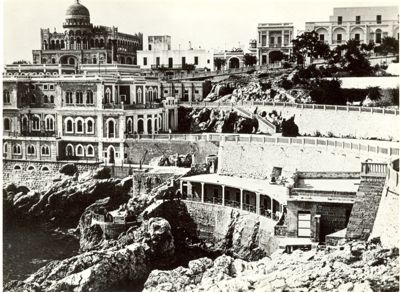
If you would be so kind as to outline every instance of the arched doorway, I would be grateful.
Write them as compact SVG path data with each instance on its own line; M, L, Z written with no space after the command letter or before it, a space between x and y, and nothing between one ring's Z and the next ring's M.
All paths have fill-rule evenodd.
M138 134L142 134L144 130L143 120L141 119L139 120L138 121L137 126L138 130Z
M147 122L147 130L148 134L152 134L152 121L150 118Z
M68 56L63 56L60 58L60 62L61 64L65 64L74 65L78 63L78 61L76 57L74 56L70 56L66 55Z
M115 163L115 150L113 146L109 146L108 151L108 162L111 163Z
M283 52L279 51L273 51L269 53L269 63L271 63L280 62L284 57L284 56Z
M232 57L231 59L230 57L229 63L229 67L230 69L239 68L239 59L236 57Z

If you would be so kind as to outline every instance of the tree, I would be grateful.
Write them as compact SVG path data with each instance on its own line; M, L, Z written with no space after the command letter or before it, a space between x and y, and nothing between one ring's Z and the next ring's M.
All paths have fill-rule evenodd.
M244 57L244 64L247 66L253 66L257 63L257 59L256 56L249 54L245 54Z
M195 65L193 64L183 64L182 69L187 71L190 72L194 70L195 70Z
M222 69L220 68L226 64L226 60L222 58L215 58L214 61L214 63L217 68L217 70L221 70Z
M388 54L397 54L399 50L399 41L392 37L384 37L380 46L378 46L375 48L375 52L386 56Z
M379 100L381 98L382 94L379 86L371 87L370 85L367 89L369 99L374 100Z
M341 105L346 104L346 97L344 96L340 81L336 79L330 80L326 80L322 79L317 81L319 85L311 91L310 95L313 101L318 104L322 104Z
M390 91L392 103L394 105L399 105L399 97L400 99L399 92L399 87L396 88L390 90L392 91Z
M299 64L303 64L306 56L308 56L312 58L316 58L320 57L327 58L330 52L329 45L318 39L318 34L314 31L309 32L305 32L301 35L297 36L295 40L292 40L293 46L293 53L297 60Z

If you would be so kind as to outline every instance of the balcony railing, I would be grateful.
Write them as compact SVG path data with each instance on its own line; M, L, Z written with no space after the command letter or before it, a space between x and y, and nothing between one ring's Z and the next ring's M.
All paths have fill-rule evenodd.
M385 163L377 163L367 162L363 162L361 165L361 176L375 176L384 177L387 175L388 165Z
M144 104L124 104L124 108L125 110L136 109L151 109L162 108L163 106L163 104L161 103L148 103Z
M171 64L157 64L159 65L155 64L157 65L151 65L151 69L181 69L185 66L181 64L172 64L172 66L169 65Z

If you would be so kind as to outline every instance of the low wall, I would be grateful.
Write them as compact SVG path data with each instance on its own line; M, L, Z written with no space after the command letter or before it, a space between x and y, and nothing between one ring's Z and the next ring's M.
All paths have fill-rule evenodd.
M385 76L380 77L376 76L378 77L346 77L338 78L341 82L341 87L344 88L355 88L364 89L369 86L373 87L378 86L383 89L389 88L395 88L399 86L399 80L398 76L389 76L391 77Z
M369 158L375 161L382 161L382 159L378 159L371 153L365 153L361 152L353 153L344 149L333 149L326 147L302 147L301 145L285 144L287 145L235 142L230 142L226 141L221 145L219 153L219 173L227 175L232 175L257 178L270 177L273 167L282 167L282 176L289 177L296 171L305 172L359 172L361 168L361 162Z
M29 161L7 160L3 160L3 186L13 183L17 186L25 186L34 191L44 191L48 189L48 185L51 184L54 178L59 177L59 169L66 163L64 162ZM80 173L94 170L98 168L98 164L75 163ZM19 166L20 170L14 170L14 166ZM28 170L29 167L33 167L35 170ZM42 169L47 168L47 171Z
M147 155L145 157L144 164L148 164L150 160L156 157L160 157L164 154L169 155L173 155L177 153L180 155L185 155L190 153L194 154L195 162L200 163L205 162L206 157L209 155L218 153L218 147L219 143L204 141L181 141L159 140L148 140L148 141L128 139L125 143L129 146L125 148L127 155L127 159L129 159L135 164L139 164L139 162L144 156L145 151L147 151Z
M400 186L399 179L399 173L389 166L388 174L383 191L380 202L376 218L374 224L372 232L369 238L380 237L382 242L383 246L388 247L400 247L400 237L399 214L400 210L399 205Z
M197 231L200 238L209 241L213 242L218 245L226 241L227 237L232 236L233 251L240 254L243 250L259 248L266 252L267 256L271 254L279 248L278 238L274 236L274 227L276 223L268 218L244 211L228 207L198 202L189 201L185 201L187 209L191 217L197 225Z

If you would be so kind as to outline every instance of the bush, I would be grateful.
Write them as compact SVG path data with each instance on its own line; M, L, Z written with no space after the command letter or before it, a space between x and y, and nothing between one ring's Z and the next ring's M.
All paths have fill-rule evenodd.
M281 82L281 87L285 89L286 90L288 90L292 88L293 87L293 83L290 80L284 79Z
M107 179L111 177L111 169L108 167L104 167L97 169L95 175L94 174L93 178L98 179Z
M282 65L284 69L292 68L292 65L288 62L283 62Z
M69 176L73 176L78 170L75 164L66 164L62 166L59 171L61 173Z
M282 122L282 136L287 137L295 137L299 135L299 129L297 125L295 124L294 120L295 116L292 117L286 121L285 118Z

